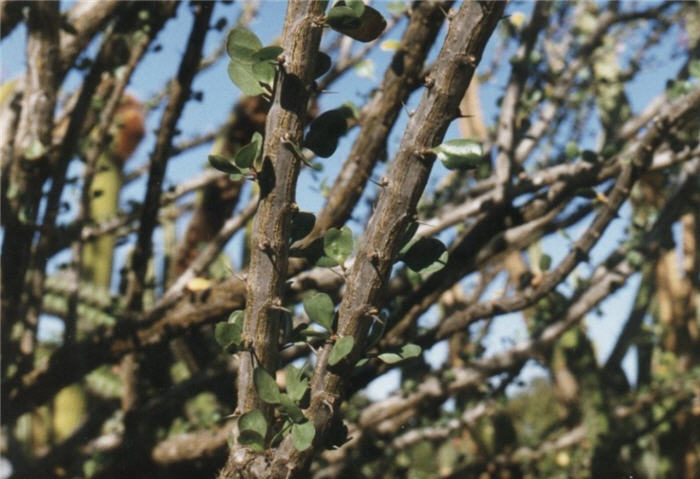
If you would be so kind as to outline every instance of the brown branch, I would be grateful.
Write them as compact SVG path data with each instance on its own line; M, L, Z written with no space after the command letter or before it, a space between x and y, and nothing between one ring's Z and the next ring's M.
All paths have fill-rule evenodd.
M513 298L509 298L476 305L466 312L445 321L438 332L438 337L445 337L469 324L474 318L481 317L500 312L519 310L531 304L555 287L562 279L566 277L581 260L585 259L608 225L616 217L616 212L628 196L634 184L648 166L653 156L653 151L659 146L669 128L683 119L697 109L700 104L700 92L695 92L669 105L663 115L659 116L639 143L623 153L623 162L624 166L606 203L584 235L577 241L572 250L553 271L546 274L539 286Z
M176 77L171 83L168 103L161 119L156 145L150 160L149 177L141 214L137 241L128 278L127 295L127 309L135 311L141 308L146 268L152 250L151 237L154 229L160 204L161 187L172 146L172 140L175 134L177 123L191 92L191 84L197 71L197 66L202 58L202 48L209 25L213 5L205 2L197 4L195 20L185 53L180 64Z
M17 358L20 353L27 359L34 352L34 335L37 324L26 319L22 314L24 305L22 299L33 234L32 224L36 220L43 182L42 167L48 160L53 124L53 113L56 102L58 59L58 4L49 1L31 3L27 23L28 32L26 48L27 72L23 81L23 92L21 110L14 140L13 161L9 168L9 184L3 195L2 223L5 228L2 249L2 343L3 347L2 364L2 374L4 379L10 358ZM24 330L21 344L14 344L10 337L11 326L21 321Z
M392 164L387 186L381 192L376 210L369 223L353 265L350 270L345 293L339 311L337 336L353 336L355 341L353 350L337 367L329 368L327 362L331 346L325 346L317 357L317 363L312 380L311 405L306 411L316 427L315 447L303 452L296 451L289 437L285 438L275 454L271 473L272 477L298 477L306 468L315 448L320 448L330 427L331 420L340 403L340 397L344 388L344 379L364 348L365 337L371 321L370 315L384 289L404 231L414 215L417 202L423 190L435 155L426 154L425 150L440 143L450 121L457 116L459 101L463 96L486 43L502 13L505 3L478 4L466 2L451 20L445 43L436 62L435 71L441 72L428 80L429 85L416 112L410 120L395 159Z
M72 66L79 55L87 46L97 32L101 30L108 21L118 16L126 10L127 4L118 0L107 0L96 3L90 0L79 0L65 14L65 23L71 26L74 32L60 31L60 75L62 79Z
M262 409L270 418L270 410L263 405L257 394L253 378L254 365L253 352L260 366L270 371L276 371L280 310L283 305L289 246L288 241L292 214L295 210L295 190L301 163L293 151L302 143L304 123L313 80L313 72L322 32L321 25L316 22L323 15L323 3L294 0L288 3L281 40L284 50L273 92L273 101L267 118L262 158L263 164L259 175L260 201L252 226L250 263L247 280L245 321L242 336L245 343L250 345L253 353L242 355L237 380L237 413L245 413L254 409ZM247 468L258 455L239 444L233 447L226 465L219 477L260 476Z
M444 19L443 8L449 8L450 4L441 4L437 2L421 2L412 13L410 23L404 32L401 45L392 58L391 67L387 69L381 85L362 113L360 132L329 193L325 206L318 216L312 232L305 238L301 247L307 246L322 235L328 228L340 226L346 222L360 197L371 173L385 149L388 136L408 95L422 82L421 73L429 49L434 42Z

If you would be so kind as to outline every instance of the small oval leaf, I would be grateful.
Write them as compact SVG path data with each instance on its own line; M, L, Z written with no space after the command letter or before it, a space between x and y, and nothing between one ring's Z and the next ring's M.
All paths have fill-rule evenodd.
M257 61L254 57L255 53L262 49L262 44L256 35L252 32L242 27L238 27L231 30L227 37L226 49L231 59L237 62L242 63L251 64Z
M286 413L293 422L298 423L302 422L306 419L301 410L289 396L285 394L280 394L280 406L282 410Z
M324 236L324 251L326 255L340 264L344 263L347 258L351 254L354 247L354 242L352 232L349 227L345 226L341 229L333 228L329 229Z
M303 238L309 234L313 229L316 219L313 213L304 211L300 211L293 214L290 235L290 242L294 242Z
M542 271L548 271L551 266L552 260L551 256L550 256L546 254L542 254L539 260L539 266Z
M216 169L225 173L233 175L242 175L241 170L234 165L232 161L222 156L218 155L209 155L208 160L211 166Z
M283 53L283 48L279 46L273 46L275 45L262 48L258 50L252 54L252 59L256 62L260 62L265 61L272 62L276 61L279 55Z
M238 427L240 431L246 430L255 432L264 437L267 432L267 424L263 413L259 410L255 409L240 416L238 420Z
M253 450L259 452L263 452L265 449L265 442L263 437L254 431L248 430L243 430L239 432L238 441L240 444L244 445Z
M252 65L252 73L255 78L258 82L266 84L272 86L275 76L275 68L273 64L267 61L262 61Z
M410 246L407 251L403 254L402 259L411 270L418 272L429 266L438 259L445 252L446 248L444 244L439 240L435 238L421 238Z
M303 373L304 373L303 369L297 368L291 364L285 368L285 377L287 394L291 400L297 402L302 399L308 388L308 379L304 377Z
M400 362L402 359L400 355L395 353L383 353L378 355L378 358L387 364L394 364Z
M303 300L303 307L310 320L324 327L327 330L331 332L334 312L334 304L331 298L328 294L320 292L313 292L306 295Z
M343 5L336 5L329 10L326 15L326 23L332 28L342 32L340 29L350 29L359 27L361 23L359 15L350 7Z
M237 439L239 443L245 445L254 450L261 452L265 449L264 439L267 432L267 424L263 414L260 410L254 410L242 415L238 420L238 424L239 434Z
M348 124L347 120L353 116L352 110L346 106L341 107L324 112L311 122L309 129L304 139L304 146L312 151L317 155L323 158L331 157L337 147L339 138L347 132Z
M278 404L280 401L280 392L274 378L262 367L257 367L254 371L254 382L260 399L266 403L271 404Z
M322 52L317 52L316 63L314 71L314 78L318 78L323 75L330 70L332 64L330 56Z
M292 445L299 451L303 451L311 447L315 434L315 429L313 424L310 420L301 424L294 424L291 429Z
M333 29L356 40L363 42L369 42L374 40L380 36L386 27L386 21L380 13L375 9L369 6L365 6L361 15L358 20L355 11L348 7L342 6L337 6L328 11L327 22ZM335 13L333 19L329 18L334 9L342 9Z
M338 363L350 353L354 345L354 338L351 336L345 336L338 339L331 350L328 357L328 364L332 366L336 365Z
M242 170L246 170L252 167L262 150L262 135L258 132L254 132L252 136L251 142L239 149L233 160L237 167Z
M248 65L231 61L228 66L228 73L231 80L246 96L255 96L266 92L260 85L252 69L252 65Z
M431 150L437 154L437 158L449 169L465 169L478 167L483 162L483 149L481 143L468 139L455 139L442 143Z
M407 359L419 356L422 352L422 348L415 344L409 343L404 345L401 349L401 355L403 359Z
M215 339L219 345L228 350L229 347L240 345L241 341L242 325L242 321L237 323L222 322L215 325Z

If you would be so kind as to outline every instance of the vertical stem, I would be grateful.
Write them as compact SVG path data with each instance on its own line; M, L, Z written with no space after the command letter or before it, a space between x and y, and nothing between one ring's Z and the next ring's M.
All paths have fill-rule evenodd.
M278 308L282 306L286 275L289 245L288 243L291 215L295 207L295 192L300 163L289 147L290 144L301 144L305 117L312 84L315 61L322 31L315 19L323 14L323 3L295 0L288 3L281 45L285 46L273 102L267 120L260 183L261 200L253 223L250 265L247 284L246 316L243 335L246 342L251 345L255 354L242 354L238 378L238 411L243 413L263 406L256 393L253 379L254 355L262 366L272 372L276 369L280 312Z

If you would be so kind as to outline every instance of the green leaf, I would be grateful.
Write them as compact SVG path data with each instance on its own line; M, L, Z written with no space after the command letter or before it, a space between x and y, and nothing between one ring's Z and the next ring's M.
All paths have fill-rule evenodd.
M326 23L332 28L340 31L340 29L357 28L361 25L360 16L351 8L344 5L338 5L331 8L326 15Z
M551 265L552 261L552 257L546 254L542 254L540 257L539 262L539 266L542 271L548 271Z
M258 132L254 132L252 136L251 142L250 142L238 150L233 160L237 167L242 170L246 170L252 167L254 163L262 151L262 135Z
M243 327L244 315L244 311L234 311L227 322L222 322L215 325L215 338L218 344L227 350L232 346L238 346L241 342L241 335Z
M341 107L324 112L311 122L309 129L304 139L304 146L312 151L317 155L324 158L330 157L337 147L339 138L347 132L348 124L348 119L354 116L352 109L346 106Z
M243 64L231 61L228 66L228 73L231 80L245 95L254 96L265 93L252 69L252 65Z
M345 226L341 229L333 228L329 229L324 236L324 253L339 264L345 263L344 262L352 252L354 247L354 242L352 232L349 227Z
M375 75L374 64L370 59L363 59L354 65L353 69L358 76L362 78L375 79Z
M332 366L336 365L338 363L350 353L354 345L354 338L351 336L345 336L338 339L331 350L328 357L328 364Z
M417 357L422 353L422 349L420 346L410 343L403 345L399 352L389 352L378 355L378 358L387 364L394 364L404 360L412 358Z
M442 254L446 251L445 245L439 240L435 238L421 238L411 245L401 258L411 270L418 272L429 266L439 259Z
M312 321L324 327L327 330L331 332L334 312L334 304L331 298L328 294L320 292L313 292L306 295L303 300L303 306L306 313Z
M625 259L634 267L637 268L641 267L644 263L644 256L634 249L626 253Z
M476 168L484 161L482 145L476 141L468 139L454 139L443 143L431 149L436 153L438 158L447 169L461 169Z
M362 16L365 8L365 3L361 0L348 0L343 2L342 1L337 3L339 5L344 4L353 10L358 18Z
M565 148L565 154L567 158L572 159L579 155L579 149L578 145L574 142L568 142Z
M266 61L271 62L276 62L279 55L283 53L283 48L279 46L267 46L256 51L252 56L253 61L258 62Z
M415 221L409 223L404 231L400 240L400 254L404 254L410 247L412 243L411 242L412 239L419 227L419 223Z
M267 424L263 413L259 410L256 409L242 415L238 420L238 426L239 430L248 430L253 431L264 437L267 432Z
M260 399L266 403L271 404L278 404L280 401L280 392L275 380L263 367L256 367L254 371L254 382Z
M586 162L593 163L597 162L598 158L598 154L593 151L589 150L585 150L581 153L582 159L582 160Z
M303 451L311 447L315 434L315 429L313 424L310 420L301 424L294 424L291 429L292 445L299 451Z
M262 61L252 65L252 73L255 78L258 82L266 84L270 86L274 83L275 73L275 66L270 62L266 61Z
M369 6L364 6L361 16L357 17L357 11L347 6L338 5L329 10L326 21L331 28L345 35L362 42L369 42L374 40L380 36L386 27L386 21L380 13L375 9Z
M318 78L323 75L330 70L332 64L330 56L322 52L317 52L316 63L314 73L314 78Z
M383 353L378 355L378 358L387 364L394 364L399 362L403 359L402 358L399 354L395 353Z
M285 374L287 394L291 400L297 402L302 399L308 387L308 379L303 376L303 369L297 368L293 365L289 364L285 370Z
M239 431L238 442L248 446L252 449L259 451L265 450L264 440L267 430L267 424L263 414L260 410L254 410L242 415L238 420L238 425Z
M232 161L222 156L218 155L209 155L208 160L211 166L216 169L225 173L236 175L242 175L243 173L240 169L235 166Z
M290 242L294 242L307 236L312 231L315 224L315 217L312 212L299 211L293 214L292 219L290 237Z
M286 413L293 422L299 423L305 420L305 416L303 414L301 410L293 400L289 396L285 394L280 394L280 406L282 410Z
M437 260L428 266L419 271L420 276L424 277L440 270L445 267L448 260L448 252L444 251Z
M36 160L40 158L46 154L47 149L42 142L35 138L30 143L24 152L25 159L30 160Z
M238 63L251 64L259 61L253 56L262 49L262 44L255 34L243 27L238 27L231 30L228 35L226 45L227 51L231 59Z
M265 445L264 438L254 431L248 430L239 431L238 442L257 452L263 452L265 449Z
M422 348L415 344L409 343L402 346L401 351L401 355L403 359L407 359L419 356L422 352Z

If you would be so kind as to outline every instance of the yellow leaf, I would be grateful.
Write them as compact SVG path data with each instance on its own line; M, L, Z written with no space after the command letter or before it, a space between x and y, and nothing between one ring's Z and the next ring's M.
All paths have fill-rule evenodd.
M513 26L517 28L521 28L526 18L525 14L521 12L516 12L509 16L509 21Z
M196 292L204 291L208 289L212 286L212 281L201 277L197 277L192 279L187 283L186 287L189 291Z
M400 46L400 42L396 40L391 40L392 39L384 41L380 44L380 48L384 51L393 51L397 50Z

